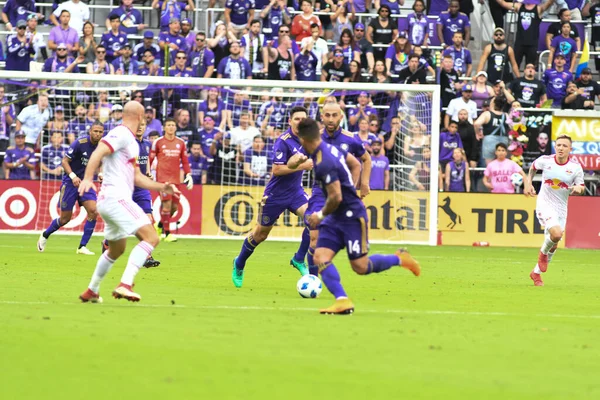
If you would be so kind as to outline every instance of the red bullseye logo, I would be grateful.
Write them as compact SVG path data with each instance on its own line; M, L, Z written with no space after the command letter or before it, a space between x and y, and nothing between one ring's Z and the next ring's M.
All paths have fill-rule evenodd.
M73 215L70 221L63 228L75 228L83 224L87 217L87 213L85 209L81 207L76 203L73 210ZM49 212L52 219L55 219L60 217L59 201L60 197L60 191L57 191L53 196L50 201L49 208Z
M27 189L20 187L10 188L0 195L0 217L4 223L11 227L17 228L22 227L30 223L35 218L37 207L37 202L34 195Z
M172 217L172 221L177 221L180 223L175 222L171 222L170 227L170 231L176 231L179 227L179 229L183 228L189 219L191 210L189 202L186 197L182 194L180 194L179 207L178 209ZM153 213L152 213L155 221L160 221L160 214L161 200L159 195L154 201L152 205Z

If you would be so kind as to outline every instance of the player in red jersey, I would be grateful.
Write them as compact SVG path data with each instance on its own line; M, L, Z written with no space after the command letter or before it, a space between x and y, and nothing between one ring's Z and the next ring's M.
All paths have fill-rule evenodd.
M175 136L177 126L175 120L171 118L167 118L164 124L164 136L154 141L151 149L150 156L149 165L152 165L155 159L157 160L156 171L156 181L161 183L172 182L181 182L180 175L182 166L185 174L184 183L190 191L193 187L193 183L190 166L186 152L186 144L182 139ZM161 229L164 235L163 240L167 242L174 242L177 240L170 232L171 217L177 211L179 203L179 194L173 194L161 193L161 201L160 222L155 225L159 234Z

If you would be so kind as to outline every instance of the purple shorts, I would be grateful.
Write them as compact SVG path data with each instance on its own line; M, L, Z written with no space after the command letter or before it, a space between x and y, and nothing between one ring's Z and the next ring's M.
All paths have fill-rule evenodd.
M132 197L133 201L143 210L145 214L152 214L152 201L151 196L149 190L143 189L135 188Z
M276 199L265 194L265 196L261 202L258 213L258 224L262 226L271 226L276 222L279 217L285 210L289 210L290 212L294 212L303 206L308 203L308 195L303 191L284 199Z
M368 235L368 220L366 216L355 218L342 220L329 215L319 224L319 235L317 243L317 248L329 248L337 254L340 250L346 247L349 260L357 259L367 254L369 250Z
M93 201L97 201L97 195L94 189L89 190L88 192L81 196L78 194L78 189L70 183L63 182L60 188L60 195L59 202L61 211L72 211L76 201L77 201L80 206L86 201L92 200Z
M312 214L322 209L325 205L326 199L320 191L318 195L313 194L310 198L308 202L308 206L304 216L304 221L306 226L311 230L318 230L318 228L311 228L308 222L308 217Z

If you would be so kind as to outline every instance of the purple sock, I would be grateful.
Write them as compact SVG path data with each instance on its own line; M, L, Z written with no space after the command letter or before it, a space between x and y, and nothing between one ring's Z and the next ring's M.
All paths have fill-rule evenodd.
M309 247L307 255L307 259L309 271L310 276L311 275L318 276L319 272L318 273L318 268L314 263L313 256L314 258L314 251L316 250L311 247Z
M305 227L302 234L301 242L300 246L298 250L294 256L294 260L298 262L304 262L310 243L310 234L308 228Z
M324 265L320 265L319 268L321 274L321 278L323 282L329 291L333 294L336 299L340 297L347 297L346 293L343 288L341 284L341 278L338 271L335 266L331 263L327 263Z
M81 239L79 248L86 246L88 243L94 231L96 224L96 219L95 219L91 221L90 220L86 220L84 227L84 232Z
M44 238L46 238L47 239L50 235L56 231L63 225L60 224L60 220L61 219L57 218L53 220L50 225L43 233Z
M237 269L242 270L245 268L246 261L252 254L259 243L255 242L251 233L244 241L243 245L239 254L236 260L236 265Z
M399 258L395 255L390 255L374 254L369 257L369 263L368 270L367 274L373 273L377 273L382 272L392 267L400 264Z

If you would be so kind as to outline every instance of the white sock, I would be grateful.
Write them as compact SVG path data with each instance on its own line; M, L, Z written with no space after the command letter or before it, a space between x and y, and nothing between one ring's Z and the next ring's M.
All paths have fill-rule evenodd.
M551 240L549 234L548 236L546 233L544 242L541 248L541 251L542 253L547 255L549 251L556 243Z
M556 251L556 250L553 252L549 252L548 255L548 261L549 263L552 259Z
M541 274L542 272L539 267L537 263L533 271L533 272L537 274Z
M142 241L132 250L129 257L127 266L125 270L121 279L121 283L132 286L135 277L146 260L149 255L150 255L155 248L147 242Z
M98 259L96 267L89 285L89 289L98 295L99 291L100 283L112 267L115 261L108 256L106 251Z

